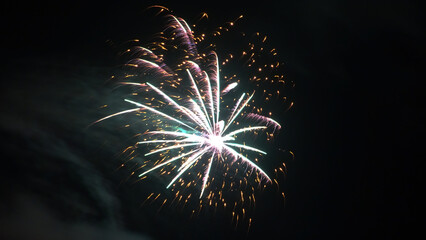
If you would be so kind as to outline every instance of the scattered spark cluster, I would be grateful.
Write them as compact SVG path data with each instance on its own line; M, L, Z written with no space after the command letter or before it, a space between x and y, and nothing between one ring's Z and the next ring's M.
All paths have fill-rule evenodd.
M220 40L243 16L230 21L208 33L197 34L190 28L197 28L196 24L190 26L186 21L171 14L169 9L161 6L152 6L168 20L165 29L157 34L155 40L143 46L132 46L121 53L131 59L125 64L126 74L120 78L120 84L130 86L133 91L130 97L123 99L129 108L123 111L112 114L96 121L100 122L115 116L132 113L136 115L144 127L138 135L139 141L124 150L134 160L141 149L145 151L141 160L137 161L138 167L131 173L142 180L151 175L167 176L168 182L165 188L172 192L160 199L161 193L150 193L144 202L160 200L162 205L185 205L194 198L197 207L192 213L199 213L204 206L229 209L236 224L242 220L246 220L250 227L252 220L247 214L250 208L256 203L255 190L279 182L272 176L277 176L278 172L285 173L286 167L283 162L273 171L269 172L261 167L260 159L267 160L267 153L255 144L258 138L265 138L268 143L282 126L272 116L272 111L265 110L278 106L287 109L294 105L281 93L289 84L285 82L284 76L277 73L281 64L278 60L268 61L277 57L277 49L265 47L267 36L255 33L256 43L239 44L235 53L231 51L222 57L218 53ZM210 17L203 12L195 22L200 24ZM252 75L244 73L240 76L234 71L241 70L241 66L248 70ZM253 91L241 92L241 88L247 89L248 85ZM140 44L137 39L130 42ZM246 37L243 32L239 37ZM263 60L266 53L268 60Z

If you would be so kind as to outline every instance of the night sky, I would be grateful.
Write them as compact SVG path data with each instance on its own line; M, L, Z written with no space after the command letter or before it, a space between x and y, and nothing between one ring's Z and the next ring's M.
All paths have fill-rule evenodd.
M1 103L0 226L0 239L316 239L363 239L368 237L395 239L421 230L423 216L420 211L423 171L425 156L422 152L425 134L423 92L420 82L425 80L426 46L424 12L417 3L381 1L300 1L247 1L240 5L226 1L201 1L197 3L177 1L103 1L87 3L57 1L53 3L7 1L1 4ZM250 231L233 227L223 213L209 214L190 219L183 210L141 206L143 186L127 179L130 170L117 169L120 163L119 152L132 141L130 129L119 132L115 120L101 127L87 128L90 123L104 116L99 107L121 97L107 81L122 63L117 56L121 43L133 38L142 38L158 29L143 9L154 4L164 5L184 19L194 19L200 12L207 12L211 20L219 24L244 14L245 30L267 34L271 45L277 47L285 78L296 83L291 95L295 105L278 119L286 125L279 135L286 149L294 152L295 158L286 160L288 174L280 184L286 195L285 205L272 194L259 194Z

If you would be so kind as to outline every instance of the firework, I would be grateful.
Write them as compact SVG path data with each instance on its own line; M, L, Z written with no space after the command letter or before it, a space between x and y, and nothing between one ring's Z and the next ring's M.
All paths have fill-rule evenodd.
M150 174L171 175L166 188L197 186L200 203L204 197L210 199L209 205L214 197L226 207L223 190L226 184L224 179L216 195L212 191L205 193L213 181L212 174L226 176L232 165L236 168L234 175L241 175L239 183L247 185L247 179L252 175L258 184L277 182L261 166L258 159L268 153L254 145L247 145L245 140L248 135L252 140L260 136L262 132L266 133L267 140L271 139L275 131L281 128L280 124L271 117L271 111L265 116L261 107L256 107L255 96L261 96L265 102L272 100L272 93L265 89L237 94L241 83L236 74L222 77L220 68L235 59L233 54L229 54L221 61L216 51L201 52L199 47L208 37L205 33L195 36L189 25L182 19L172 15L167 15L167 26L159 35L160 40L151 43L144 47L138 46L126 50L123 54L129 54L133 58L124 65L131 69L120 83L136 90L130 97L124 99L130 108L99 119L96 123L120 115L134 113L139 116L145 127L135 147L144 146L143 149L150 149L143 154L147 159L136 174L141 179ZM254 67L256 57L254 44L250 42L248 51L243 51L239 60L249 67ZM243 204L246 198L254 205L255 199L252 186L249 193L244 194L242 190L238 191ZM284 83L281 75L273 75L268 82ZM248 78L260 89L261 77L253 76ZM265 73L267 68L274 69L279 66L279 62L262 66ZM211 36L222 35L221 31L229 31L224 27L219 27ZM185 175L193 176L192 180L184 182ZM181 56L176 63L170 63L175 56ZM152 193L147 199L157 199L160 194L156 196ZM239 16L235 21L226 23L231 26L243 16ZM220 164L225 167L215 169L211 166ZM273 49L268 52L275 57L277 51ZM247 210L242 208L242 217ZM232 213L234 218L236 201ZM201 18L208 18L205 12ZM161 12L168 10L162 6ZM211 44L204 49L213 48ZM240 215L236 214L237 223ZM266 36L260 41L265 42ZM229 183L231 189L234 183ZM244 169L239 173L238 168ZM179 196L178 190L175 199ZM263 71L258 67L258 72ZM285 172L280 166L280 171Z

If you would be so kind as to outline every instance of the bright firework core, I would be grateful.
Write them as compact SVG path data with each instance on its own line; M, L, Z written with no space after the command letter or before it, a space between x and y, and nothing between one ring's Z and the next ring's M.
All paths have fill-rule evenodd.
M221 153L224 146L224 139L222 135L222 131L224 126L224 121L222 120L218 122L215 127L215 131L214 134L208 135L208 144L210 144L219 154Z

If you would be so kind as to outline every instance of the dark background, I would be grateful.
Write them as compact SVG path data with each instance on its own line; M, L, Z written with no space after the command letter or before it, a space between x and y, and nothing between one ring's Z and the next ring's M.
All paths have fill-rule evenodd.
M371 237L389 239L420 233L423 224L420 206L424 199L421 195L423 175L424 110L422 82L425 78L425 36L424 11L417 2L363 1L320 1L300 0L234 3L230 1L196 2L107 1L84 3L57 1L53 3L5 1L1 6L1 105L0 238L5 239L172 239L231 239L279 238L286 239L350 239ZM287 161L288 173L282 185L287 197L285 205L262 197L253 217L254 222L248 234L226 223L220 214L191 220L175 211L160 211L142 208L138 185L123 181L128 172L117 170L118 156L126 132L118 134L113 126L87 132L86 125L103 116L98 107L114 95L104 84L118 64L116 56L117 50L107 39L118 43L141 36L151 29L143 9L153 4L164 5L186 20L204 11L221 23L244 14L247 25L266 34L279 53L286 77L296 83L293 94L295 105L281 120L288 126L282 133L287 149L295 152L295 159Z

